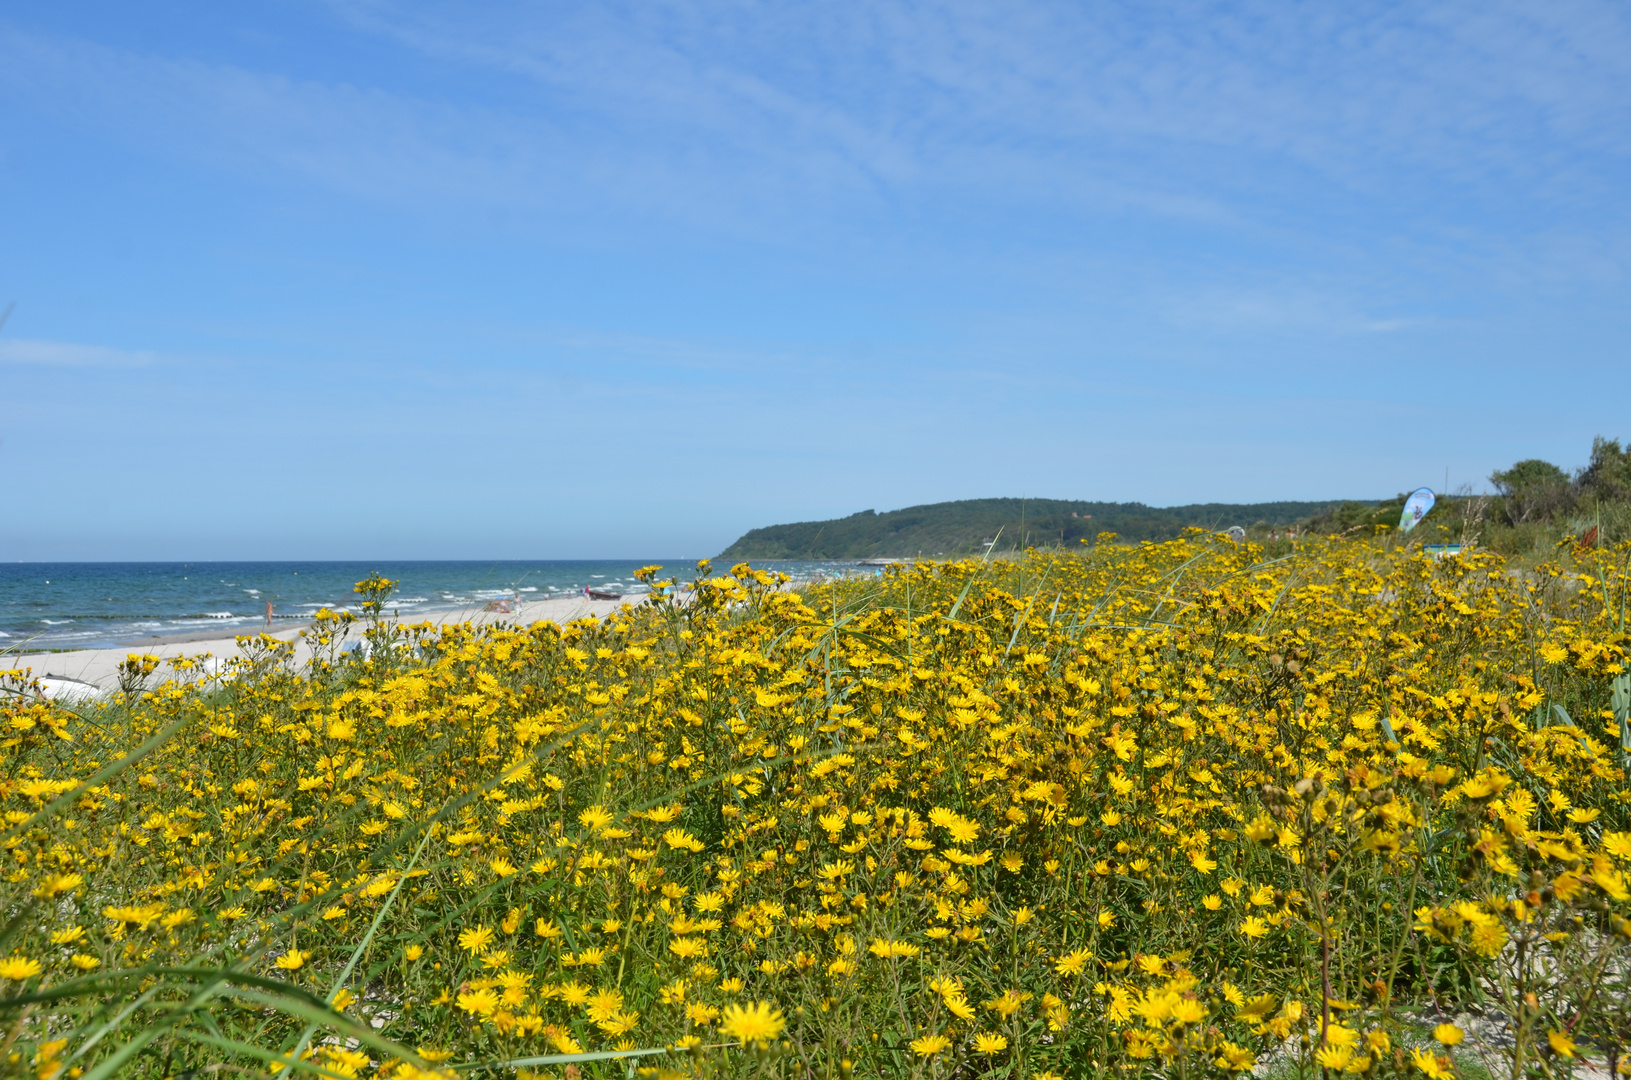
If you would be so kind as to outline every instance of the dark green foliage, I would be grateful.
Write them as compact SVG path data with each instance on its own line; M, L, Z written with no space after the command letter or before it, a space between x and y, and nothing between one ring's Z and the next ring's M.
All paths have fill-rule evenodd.
M1583 497L1606 501L1631 500L1631 444L1623 448L1619 441L1597 436L1593 441L1590 463L1581 471L1576 482Z
M1190 526L1221 530L1233 526L1284 526L1327 510L1337 502L1279 502L1255 504L1208 503L1166 508L1150 507L1140 503L1113 503L1039 499L998 498L960 501L912 507L880 514L869 510L841 519L770 526L749 531L718 556L723 561L750 559L833 559L918 556L939 557L983 552L986 542L997 540L997 551L1077 545L1082 539L1091 543L1100 532L1113 532L1126 541L1171 539ZM1364 507L1376 504L1344 503Z
M1323 535L1338 535L1361 531L1370 531L1380 525L1397 527L1407 496L1402 494L1382 503L1347 501L1314 514L1298 530Z
M1518 462L1506 470L1496 470L1489 479L1501 497L1503 510L1508 522L1515 525L1530 521L1546 520L1572 509L1575 501L1575 493L1568 474L1557 466L1539 459L1528 459Z

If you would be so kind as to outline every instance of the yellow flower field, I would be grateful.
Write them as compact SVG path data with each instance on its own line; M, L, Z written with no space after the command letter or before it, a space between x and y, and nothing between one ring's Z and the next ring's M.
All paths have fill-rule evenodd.
M746 566L699 580L694 594L563 627L397 627L376 618L391 583L359 583L369 618L324 617L322 659L299 670L270 638L229 678L206 680L132 657L120 700L78 714L14 691L3 699L4 925L0 930L0 1072L36 1076L425 1075L880 1076L1200 1076L1266 1067L1370 1076L1449 1076L1483 1053L1450 1018L1476 1004L1514 1044L1485 1063L1502 1076L1563 1076L1589 1058L1614 1068L1631 1028L1631 808L1627 607L1630 552L1559 551L1555 562L1521 572L1484 553L1436 561L1391 539L1313 541L1272 562L1256 547L1196 533L1169 543L917 567L798 591ZM339 651L345 635L367 637L367 656Z

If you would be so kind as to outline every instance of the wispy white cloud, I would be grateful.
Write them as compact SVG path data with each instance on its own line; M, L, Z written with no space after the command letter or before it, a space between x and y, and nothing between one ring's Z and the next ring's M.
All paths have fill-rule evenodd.
M42 340L0 338L0 363L52 367L76 368L111 367L125 368L149 365L157 359L154 352L146 350L129 350L76 343Z
M1348 297L1338 292L1290 285L1275 289L1253 288L1212 289L1169 297L1163 304L1163 315L1174 322L1239 333L1288 332L1316 332L1328 335L1388 334L1442 325L1443 319L1397 314L1380 314L1354 307Z
M531 79L587 113L652 130L734 144L766 164L825 158L885 182L975 182L1030 168L1054 177L1062 154L1093 172L1148 164L1158 174L1172 150L1210 148L1269 155L1289 166L1317 170L1343 183L1386 182L1398 167L1474 184L1491 176L1536 185L1586 151L1624 157L1631 147L1631 106L1622 89L1631 70L1631 18L1621 6L1595 0L1549 5L1447 3L1419 6L1241 4L1091 5L1007 2L832 4L704 4L490 5L473 14L466 5L337 0L333 6L358 26L419 51ZM941 165L976 166L974 174L947 174ZM1200 187L1228 182L1215 172Z
M1255 232L1378 228L1417 243L1452 243L1441 217L1478 234L1539 232L1586 213L1622 232L1627 216L1617 208L1631 156L1631 13L1601 0L1546 5L1456 2L1394 7L1177 2L1161 6L1042 3L717 4L469 5L338 0L331 6L357 29L479 76L462 83L353 85L125 51L0 28L0 87L77 117L104 117L136 139L158 138L196 153L285 170L372 200L493 204L563 218L634 213L783 240L825 232L875 233L878 224L952 213L1062 213L1081 221L1129 214Z

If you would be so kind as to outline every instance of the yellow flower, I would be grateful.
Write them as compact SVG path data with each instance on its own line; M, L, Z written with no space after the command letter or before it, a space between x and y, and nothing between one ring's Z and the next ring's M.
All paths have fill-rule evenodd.
M1548 1032L1548 1042L1554 1053L1565 1058L1571 1058L1575 1057L1576 1044L1567 1033L1555 1029Z
M75 953L70 958L70 962L77 968L83 971L89 971L99 966L101 962L99 958L85 954L79 954Z
M1455 1046L1461 1043L1465 1037L1464 1031L1452 1023L1442 1023L1435 1028L1433 1034L1437 1041L1447 1046Z
M52 873L43 878L33 895L43 899L48 899L73 890L83 883L83 876L77 873L63 874Z
M1278 827L1274 820L1266 815L1259 815L1245 827L1245 834L1250 840L1262 844L1272 844L1278 836Z
M19 955L13 955L0 961L0 979L19 981L32 977L42 971L39 961Z
M623 994L616 990L597 990L586 1001L588 1017L593 1021L600 1021L606 1019L623 1008L624 1002Z
M1411 1051L1411 1060L1415 1067L1424 1073L1432 1080L1442 1080L1446 1077L1454 1077L1454 1072L1447 1057L1440 1057L1427 1050L1416 1048Z
M1478 954L1488 958L1493 958L1499 955L1508 941L1508 936L1504 928L1498 923L1484 923L1473 927L1469 936L1470 945Z
M1316 1059L1322 1068L1341 1071L1346 1068L1353 1055L1353 1047L1347 1046L1326 1045L1316 1052Z
M472 1015L482 1017L491 1016L499 1007L499 996L490 987L458 994L457 1004L460 1009Z
M274 961L274 966L283 970L294 971L303 966L309 954L296 949L290 949Z
M424 949L422 945L414 944L406 947L404 951L405 958L410 961L417 961L423 955Z
M1200 1001L1192 999L1182 999L1172 1005L1170 1012L1171 1020L1177 1024L1188 1025L1195 1024L1205 1018L1206 1012L1205 1007Z
M1008 1048L1008 1040L1003 1034L982 1032L975 1035L973 1046L975 1053L990 1054L999 1052Z
M689 850L693 852L700 852L704 846L700 840L685 830L678 828L671 828L663 833L663 840L671 849L680 850Z
M906 942L884 939L875 939L868 945L868 951L874 955L883 958L905 957L916 956L921 952L920 947Z
M1081 974L1092 955L1083 948L1070 953L1055 963L1055 972L1061 975L1072 976Z
M492 928L481 925L459 933L458 943L462 949L473 955L483 952L494 939L495 934Z
M673 954L683 959L689 959L707 955L707 944L704 938L696 937L679 937L670 940L668 947Z
M950 1039L941 1034L933 1034L920 1037L910 1042L909 1047L915 1054L921 1057L934 1057L951 1045Z
M1015 1012L1023 1002L1024 998L1016 990L1010 989L1005 991L1003 995L983 1003L986 1008L997 1013L1004 1021Z
M720 1025L721 1033L745 1043L767 1043L777 1038L785 1027L785 1018L768 1003L762 1001L745 1006L733 1003L725 1007Z
M1223 1069L1234 1072L1246 1072L1255 1068L1256 1060L1253 1054L1247 1049L1226 1041L1218 1048L1218 1056L1214 1060L1214 1064Z

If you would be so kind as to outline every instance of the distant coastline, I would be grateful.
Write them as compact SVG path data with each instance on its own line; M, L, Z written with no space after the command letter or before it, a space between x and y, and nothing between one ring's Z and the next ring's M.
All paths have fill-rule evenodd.
M1104 531L1130 541L1170 539L1190 527L1214 529L1288 526L1343 505L1376 506L1381 500L1286 501L1248 504L1208 503L1162 508L1139 504L1042 499L992 498L929 504L880 513L869 509L845 518L774 525L750 530L721 553L720 562L769 559L850 560L885 557L947 558L986 552L988 545L998 551L1063 546L1094 539Z

